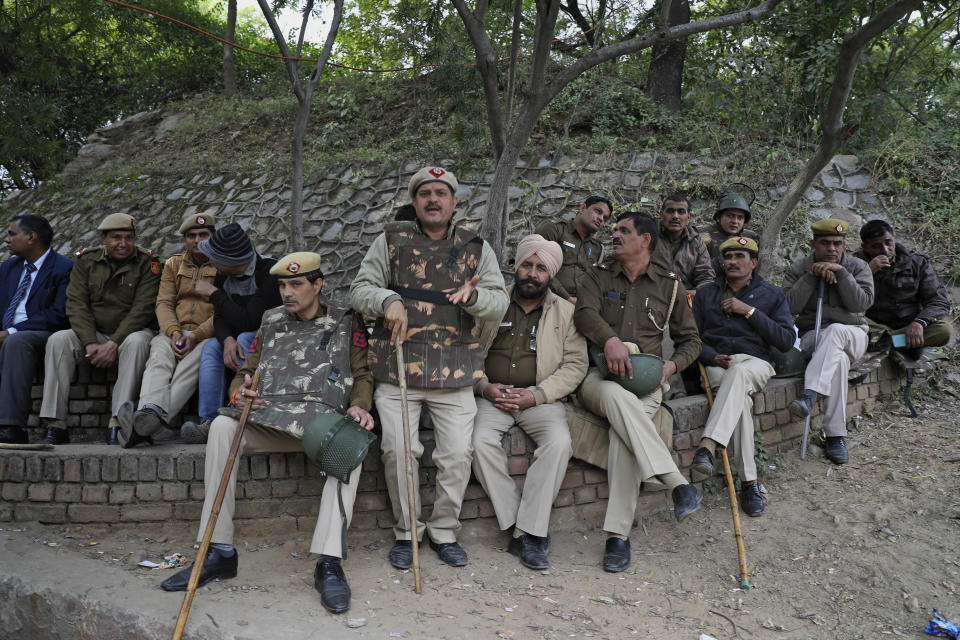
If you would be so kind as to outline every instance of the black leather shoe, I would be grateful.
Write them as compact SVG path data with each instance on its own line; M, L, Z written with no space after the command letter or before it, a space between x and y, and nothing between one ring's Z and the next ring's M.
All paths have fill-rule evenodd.
M549 565L547 558L546 552L543 548L540 537L525 533L518 537L512 537L508 546L508 552L518 557L523 565L530 569L539 570L547 569Z
M388 554L388 558L393 567L400 569L410 569L412 566L412 542L409 540L397 540L391 549Z
M45 435L42 440L43 443L55 445L66 444L70 442L68 430L55 427L48 427Z
M108 427L106 442L109 445L119 445L118 433L120 430L118 426Z
M315 589L320 593L322 606L332 613L342 613L348 610L350 602L351 591L343 572L340 559L333 556L321 555L315 570L314 583Z
M825 456L832 462L836 464L846 464L849 459L843 436L837 436L831 437L827 436L825 446Z
M760 516L764 512L765 506L758 484L755 482L749 485L744 485L741 491L740 498L740 505L745 513L752 517Z
M609 537L606 542L603 560L603 569L608 572L621 572L628 568L630 561L630 542L616 537Z
M24 444L28 443L28 434L23 428L16 426L2 426L0 429L0 443L11 444Z
M135 447L139 444L144 443L151 445L153 444L153 439L149 436L142 436L133 429L128 432L121 427L118 431L117 435L118 441L122 448L127 449Z
M456 567L465 566L468 562L467 554L457 542L449 543L437 543L429 538L429 545L438 555L443 562L451 566Z
M702 500L702 494L693 486L689 484L683 484L674 488L672 492L672 498L676 519L681 521L688 516L698 510Z
M714 458L710 451L706 447L701 447L696 450L692 465L692 469L703 475L712 476L714 472Z
M791 402L789 406L790 411L795 417L802 418L806 418L811 412L813 407L816 403L818 397L818 393L809 389L805 389L802 394Z
M236 577L238 564L238 552L234 551L232 556L223 556L216 549L210 548L204 561L198 581L197 588L201 587L216 579L228 579ZM192 570L192 566L182 570L161 583L161 588L166 591L186 591Z

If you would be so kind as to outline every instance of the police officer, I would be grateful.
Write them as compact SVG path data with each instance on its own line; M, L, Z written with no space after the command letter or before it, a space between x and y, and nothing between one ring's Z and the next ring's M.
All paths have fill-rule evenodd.
M693 313L701 336L702 350L699 359L705 366L711 386L719 389L707 419L702 438L691 467L704 475L713 475L716 446L729 447L741 480L740 505L749 516L760 516L764 510L763 499L757 485L757 472L754 455L753 393L760 391L775 372L771 360L771 346L784 351L789 350L794 340L793 321L783 291L754 272L758 262L758 246L753 239L733 236L718 247L724 260L724 269L714 282L700 286L693 303Z
M198 282L214 283L217 270L197 248L200 242L209 238L216 224L214 215L190 213L183 217L179 232L182 236L186 250L167 259L162 274L155 308L161 334L153 338L140 392L138 410L134 412L134 402L123 403L118 413L121 429L118 435L125 449L147 441L154 433L167 425L167 418L177 415L196 390L202 344L213 336L213 305L194 289Z
M660 211L659 237L652 251L651 261L666 272L678 274L682 285L687 289L694 289L701 284L714 281L715 276L709 253L695 226L691 224L692 214L690 203L686 196L679 194L672 194L665 199Z
M347 415L369 431L374 425L371 409L373 380L367 365L366 334L353 312L327 302L321 295L323 280L320 255L299 251L286 256L272 266L269 273L277 278L283 306L266 311L252 349L230 386L232 411L226 409L212 422L205 452L205 496L197 539L202 539L238 424L236 417L248 402L254 403L245 427L240 452L302 452L301 438L307 426L315 417L333 412ZM324 607L335 614L348 610L351 592L340 563L346 547L343 535L350 521L361 469L357 465L346 484L328 475L322 494L319 513L310 551L319 555L313 581ZM238 554L233 546L236 469L235 465L199 579L198 587L216 578L231 578L237 576ZM161 583L167 591L185 591L191 571L189 567ZM259 370L263 376L259 390L252 387L252 375ZM340 500L346 521L341 520Z
M388 557L394 566L404 569L412 566L412 535L421 536L425 528L431 545L442 561L455 567L467 564L467 554L456 541L463 498L470 475L473 421L476 409L472 385L482 377L483 357L476 320L500 321L509 301L494 250L473 232L451 221L456 206L458 182L454 174L440 167L425 167L414 174L407 188L418 219L413 222L391 222L370 247L351 286L351 305L365 315L381 318L371 336L369 353L372 373L378 382L375 399L383 430L382 448L385 473L395 521L394 532L396 542ZM401 414L395 346L399 339L404 349L413 453L418 460L424 450L417 433L422 406L428 409L434 426L437 493L430 520L415 532L409 531L410 509L419 514L419 505L410 506L399 479L405 475ZM413 472L415 486L420 474Z
M949 318L950 304L945 288L935 273L928 257L910 250L895 240L893 229L887 222L878 219L867 222L860 230L862 249L853 255L867 262L873 275L875 291L874 303L865 313L872 330L885 330L892 334L905 334L906 347L914 351L912 355L919 355L919 350L926 346L942 346L948 343L953 333L953 325Z
M820 396L825 396L823 428L826 435L825 456L837 465L848 462L848 453L845 445L848 374L851 363L863 356L867 347L868 329L865 313L874 301L873 276L866 262L845 252L847 224L839 219L821 219L810 226L814 236L811 242L812 254L799 260L789 267L784 276L783 288L801 336L801 349L811 357L804 374L804 391L789 407L794 416L806 418ZM819 340L816 340L815 323L819 285L821 281L825 284Z
M708 231L701 233L701 237L708 250L711 260L711 265L717 276L721 273L724 261L719 247L730 238L743 237L758 242L759 236L754 232L744 228L751 218L751 211L745 199L739 193L730 193L723 196L719 201L713 217L715 222L712 228Z
M477 396L477 414L474 424L474 472L492 502L501 530L514 529L507 551L519 557L522 564L532 569L546 569L550 541L548 532L551 509L565 475L573 447L562 399L577 389L587 370L586 342L573 323L574 306L552 292L549 287L562 262L563 254L556 243L535 234L524 237L518 245L515 260L516 270L514 283L508 290L511 302L501 322L481 321L481 342L487 349L484 377L473 386ZM502 436L516 423L537 443L533 461L526 473L522 491L518 490L509 473L507 456L501 444Z
M595 235L606 223L612 214L612 205L609 199L600 195L591 195L581 204L575 217L571 221L543 222L536 229L536 233L548 240L559 244L563 252L563 263L556 277L552 278L550 287L553 292L575 304L577 293L577 281L587 269L600 263L602 259L603 245Z
M659 387L641 398L612 380L604 379L596 366L591 367L580 389L583 406L610 422L608 466L609 499L603 528L608 534L603 562L604 569L613 572L624 571L630 564L629 534L634 518L641 482L656 480L671 490L676 519L682 520L699 508L702 496L679 471L668 448L661 439L651 418L660 406L665 381L675 372L693 363L700 351L700 342L693 316L685 300L686 292L676 277L651 263L651 254L658 244L657 221L641 213L627 212L619 216L612 238L613 260L607 268L591 269L583 279L574 318L577 329L597 348L601 350L612 376L631 378L635 375L625 342L633 342L645 353L660 356L663 332L669 327L676 345L672 358L664 363Z
M66 312L72 329L55 332L49 339L45 355L45 375L40 416L47 427L44 443L60 444L69 442L66 422L70 385L77 359L84 356L94 367L105 368L118 364L117 380L112 391L112 413L109 424L108 442L115 445L118 423L116 416L121 405L136 397L156 325L155 305L161 270L157 255L136 245L134 218L121 212L106 216L98 227L103 243L101 247L77 252L66 294Z

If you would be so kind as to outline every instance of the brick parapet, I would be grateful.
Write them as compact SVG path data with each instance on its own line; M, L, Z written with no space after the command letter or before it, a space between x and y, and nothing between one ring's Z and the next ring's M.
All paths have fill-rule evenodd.
M38 521L48 523L90 523L174 521L197 522L204 493L204 446L168 442L129 450L97 444L65 444L51 451L0 450L0 521ZM319 469L301 453L257 453L240 457L238 464L236 520L278 518L293 522L304 518L303 527L312 528L325 479ZM754 399L754 422L768 451L775 452L796 444L804 425L791 417L786 405L801 391L801 379L773 379ZM608 489L605 471L575 458L570 463L555 505L558 517L600 523ZM378 446L373 447L364 461L355 508L354 526L389 528L393 523ZM668 401L675 414L674 455L686 473L708 417L707 402L702 395ZM860 413L881 394L893 392L903 384L898 370L888 362L849 393L848 416ZM503 438L510 471L520 487L536 445L516 426ZM435 498L432 430L422 425L424 453L420 470L421 498L427 513ZM461 518L468 519L493 516L492 506L475 478L467 488ZM650 512L668 507L665 491L643 494L639 511ZM814 411L817 416L822 410L819 404Z

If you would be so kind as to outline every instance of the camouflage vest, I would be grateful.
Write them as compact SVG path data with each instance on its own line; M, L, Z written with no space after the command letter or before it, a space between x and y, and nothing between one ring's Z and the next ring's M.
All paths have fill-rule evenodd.
M264 314L261 327L262 336L261 359L257 370L261 373L260 394L265 404L250 415L250 422L284 431L300 439L306 426L317 414L333 412L342 413L346 411L353 382L350 360L350 350L354 317L350 311L329 306L322 299L326 312L309 321L300 320L280 307L269 310Z
M408 336L403 344L407 383L411 388L459 388L473 385L482 375L484 359L479 342L479 330L472 316L459 306L450 304L445 295L454 292L476 274L484 242L477 235L453 224L446 239L434 240L420 232L415 222L389 223L385 229L391 273L387 287L402 296L408 316ZM368 352L370 368L377 381L399 384L395 348L390 342L391 332L385 328L381 317L371 331Z

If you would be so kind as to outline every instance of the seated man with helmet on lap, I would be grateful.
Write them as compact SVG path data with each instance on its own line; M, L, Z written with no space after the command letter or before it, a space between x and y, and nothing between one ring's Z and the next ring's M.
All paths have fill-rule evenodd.
M603 562L604 569L611 572L624 571L630 564L629 533L632 527L641 483L656 480L671 490L676 518L681 520L698 510L702 496L679 471L668 447L660 437L651 418L660 406L666 381L673 373L690 365L700 353L700 340L693 316L685 301L686 291L677 278L650 262L650 258L658 240L658 223L653 218L637 212L625 212L618 217L612 239L614 260L604 267L591 269L581 280L574 319L577 329L587 338L595 365L604 365L609 374L608 380L599 366L591 366L579 391L583 406L610 422L608 465L609 500L603 528L608 534ZM660 362L662 336L668 326L673 337L675 350L671 360ZM644 353L631 355L627 343L631 342Z
M248 355L229 388L233 408L225 408L211 424L205 459L205 493L198 538L204 533L238 424L237 416L248 402L252 404L239 452L304 452L327 473L310 551L319 555L313 583L321 595L321 604L332 613L341 613L349 608L350 590L340 564L346 552L346 532L352 513L363 457L371 441L374 422L369 412L372 404L373 378L367 366L366 332L359 319L349 308L338 308L321 297L323 278L320 255L300 251L284 257L269 270L277 278L283 306L268 310ZM198 587L216 578L231 578L237 575L237 552L233 546L233 519L237 470L234 466L200 577ZM161 587L169 591L185 591L191 571L189 567L166 580ZM254 388L251 378L256 371L263 376L259 388ZM341 465L327 464L328 457L349 460Z

